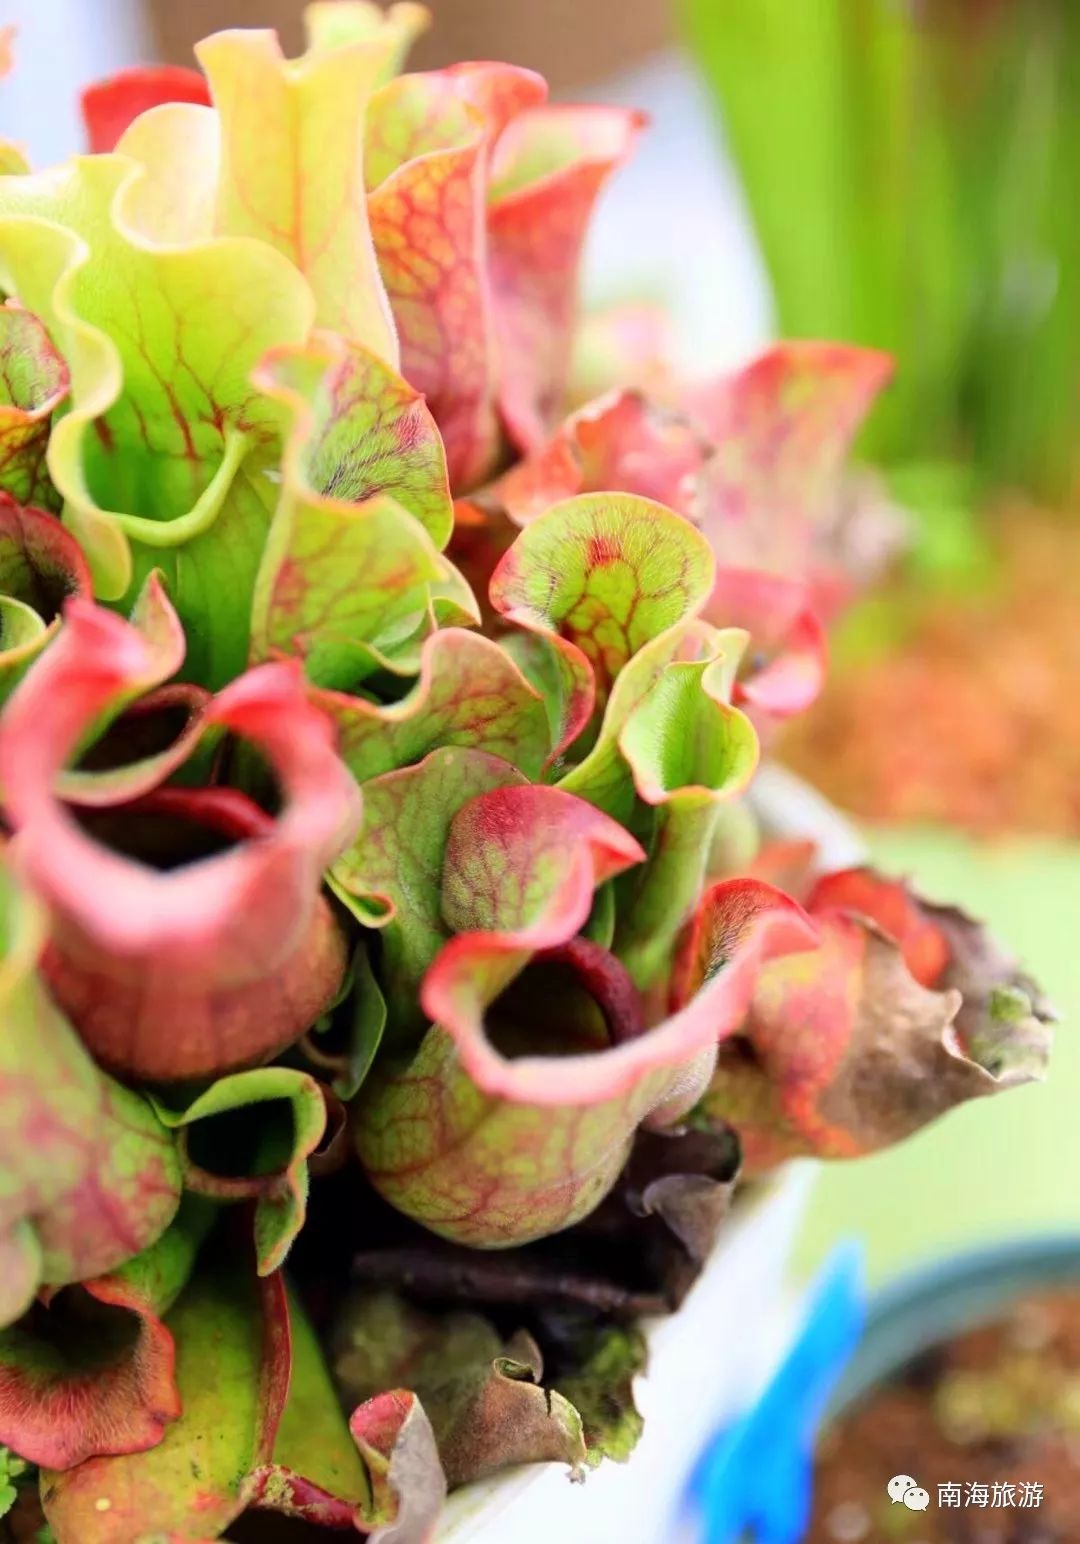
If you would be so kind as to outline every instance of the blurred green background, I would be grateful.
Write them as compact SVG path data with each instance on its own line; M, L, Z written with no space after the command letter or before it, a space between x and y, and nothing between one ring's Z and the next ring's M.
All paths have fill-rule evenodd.
M688 39L713 93L718 116L742 182L774 294L780 335L837 338L890 350L898 364L895 387L870 426L864 448L885 467L917 467L924 488L934 467L968 467L973 491L1016 486L1057 503L1067 497L1076 475L1080 321L1080 4L1066 0L682 0Z

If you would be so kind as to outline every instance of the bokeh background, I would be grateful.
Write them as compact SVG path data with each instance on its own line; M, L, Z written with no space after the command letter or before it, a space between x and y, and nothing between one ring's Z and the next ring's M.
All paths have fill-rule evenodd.
M1064 1018L1051 1080L984 1107L971 1105L894 1152L821 1174L797 1258L808 1271L840 1236L864 1239L876 1278L972 1240L1080 1225L1080 817L1080 508L1076 492L1080 373L1080 7L1072 0L498 0L429 0L436 23L413 57L416 68L473 56L507 58L545 72L556 94L640 105L653 119L636 160L610 186L587 257L587 303L657 300L671 309L680 363L702 373L738 364L775 335L830 336L894 349L898 383L860 448L880 469L908 521L906 553L846 617L833 640L834 678L823 705L777 752L862 820L875 859L986 918L1042 981ZM273 25L298 44L300 0L9 0L3 12L19 29L19 71L2 87L0 129L33 124L33 160L56 160L76 145L75 88L121 65L159 56L187 63L193 40L222 25Z

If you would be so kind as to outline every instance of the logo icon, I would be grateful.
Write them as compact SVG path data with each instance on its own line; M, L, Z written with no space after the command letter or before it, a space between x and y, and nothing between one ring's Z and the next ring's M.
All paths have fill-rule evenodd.
M918 1512L926 1510L930 1501L929 1493L919 1485L910 1475L895 1475L888 1483L887 1490L893 1504L902 1503L910 1510Z

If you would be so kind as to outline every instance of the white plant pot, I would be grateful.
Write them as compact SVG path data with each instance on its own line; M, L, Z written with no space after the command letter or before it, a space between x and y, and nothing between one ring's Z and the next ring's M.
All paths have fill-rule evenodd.
M678 1503L696 1457L717 1427L751 1402L787 1342L792 1306L786 1282L790 1250L813 1180L816 1164L795 1162L733 1212L714 1254L677 1313L645 1323L650 1365L635 1389L646 1428L628 1464L604 1463L581 1484L570 1483L565 1465L545 1464L519 1468L459 1490L448 1501L436 1538L442 1544L607 1544L623 1539L638 1544L670 1544L677 1532ZM864 861L865 851L854 828L817 793L784 769L768 764L754 781L753 804L771 836L814 840L826 868L841 868Z

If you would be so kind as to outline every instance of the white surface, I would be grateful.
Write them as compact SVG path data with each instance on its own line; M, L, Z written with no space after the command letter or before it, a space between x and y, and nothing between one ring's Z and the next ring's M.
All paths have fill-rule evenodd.
M82 87L125 66L153 56L143 31L139 0L0 0L0 23L16 26L14 72L0 84L0 136L22 145L35 168L53 165L84 146L77 98Z

